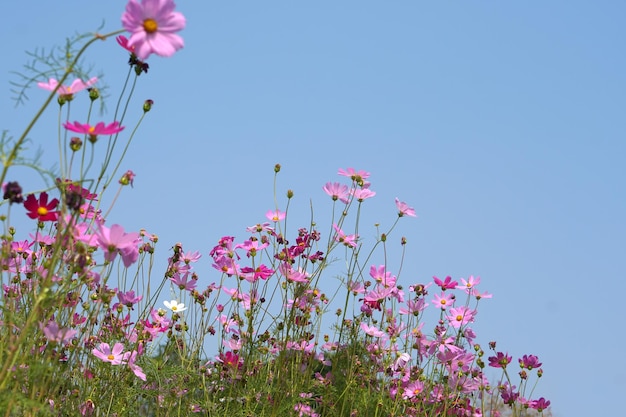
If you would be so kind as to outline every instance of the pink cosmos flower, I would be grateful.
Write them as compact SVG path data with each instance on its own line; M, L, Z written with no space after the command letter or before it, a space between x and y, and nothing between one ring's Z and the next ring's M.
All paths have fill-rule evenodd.
M439 307L443 310L444 310L448 307L452 307L454 302L454 295L447 293L444 292L440 294L442 295L435 295L435 297L433 300L433 304L438 306Z
M459 285L455 288L462 290L466 290L464 291L468 294L470 294L472 289L477 285L480 283L480 277L478 277L470 276L467 281L465 279L461 278L461 285Z
M116 343L112 350L108 343L100 343L98 347L93 349L92 352L95 356L105 362L109 362L113 365L118 365L122 364L125 360L125 354L121 352L123 352L124 346L120 343Z
M188 271L183 274L176 272L170 279L172 283L174 283L180 290L184 290L191 291L195 289L197 284L197 280L192 278L192 276Z
M48 340L52 342L56 342L60 344L64 344L70 341L76 335L77 331L72 329L64 328L60 328L58 324L54 321L50 321L46 325L40 324L40 327Z
M451 308L448 315L446 316L451 326L458 329L468 323L473 322L476 312L475 310L472 310L465 306L460 306L462 307Z
M108 228L102 224L98 224L99 231L97 233L99 247L105 251L104 257L108 262L113 262L117 254L120 253L122 257L125 266L128 267L136 260L135 254L136 252L138 257L138 244L141 240L139 233L133 232L129 233L125 233L122 226L115 224Z
M27 215L32 219L36 219L41 222L46 221L56 221L59 213L53 210L58 206L59 200L55 198L48 203L48 195L46 192L42 192L37 200L33 194L28 195L23 204L28 211Z
M286 217L286 213L279 210L270 210L266 212L266 216L269 220L273 222L277 222L282 220Z
M370 268L370 275L377 283L386 287L391 287L395 286L397 278L390 273L392 272L386 272L386 268L385 265L381 265L377 268L374 264Z
M131 35L126 45L126 49L133 48L136 56L141 60L145 60L154 53L160 56L169 57L184 46L184 40L175 33L185 28L186 22L185 17L179 12L175 12L175 4L173 0L144 0L140 3L136 0L130 0L127 4L125 11L122 16L122 25Z
M68 122L64 123L63 126L68 130L74 132L88 135L93 140L99 135L112 135L121 132L124 128L117 121L113 122L108 125L105 125L104 122L100 122L95 125L86 124L82 124L76 121L73 124Z
M333 201L339 200L345 204L349 203L349 191L347 186L336 182L334 183L329 182L324 185L323 190L331 197Z
M269 246L269 242L261 243L257 240L247 240L242 243L235 246L235 249L241 248L247 251L247 257L255 257L258 251L262 250Z
M370 184L369 182L365 181L370 175L370 173L362 170L357 171L353 168L350 167L345 170L340 168L337 174L350 178L360 186L366 188L368 188Z
M132 351L129 356L128 354L127 362L128 366L135 375L139 378L144 381L146 381L146 375L142 369L142 368L137 365L136 362L138 352L137 351Z
M353 196L359 202L363 202L365 199L370 198L375 196L376 194L375 192L370 190L367 188L359 188L357 189L352 189L350 192Z
M406 399L410 399L415 397L419 395L424 389L424 384L422 381L416 380L418 381L412 381L408 383L406 387L404 387L403 394L403 398Z
M333 228L334 228L336 232L335 241L342 243L346 246L349 247L356 248L357 244L358 235L354 234L350 235L346 235L336 224L333 224Z
M121 304L127 306L127 307L131 307L138 302L144 297L140 295L138 296L137 297L134 290L131 290L127 292L118 292L117 295L119 300Z
M399 201L399 199L395 197L395 203L398 210L399 210L398 215L400 217L406 216L417 217L415 210L411 207L409 207L407 203Z
M366 323L362 322L360 324L360 328L367 334L373 337L379 337L377 338L383 337L387 334L386 333L382 331L375 326L368 326Z
M299 269L297 270L292 268L289 263L284 262L279 267L280 271L285 277L289 282L308 283L309 281L309 276L306 272Z
M71 99L75 93L79 92L92 86L98 81L98 77L94 77L85 82L79 79L75 79L69 86L60 86L57 91L58 95L67 99ZM42 89L50 91L54 91L59 84L57 80L51 77L47 83L43 82L39 82L38 85Z
M266 222L261 224L257 224L253 226L247 227L246 230L247 231L251 233L259 233L266 232L270 233L270 234L274 232L274 228L270 227L270 223Z

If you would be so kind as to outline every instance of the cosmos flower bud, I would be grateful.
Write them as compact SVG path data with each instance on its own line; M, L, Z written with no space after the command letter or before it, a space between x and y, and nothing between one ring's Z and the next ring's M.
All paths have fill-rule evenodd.
M150 99L149 99L145 101L143 105L143 111L146 113L150 111L154 102Z
M123 174L119 181L121 185L125 186L130 184L132 188L133 184L134 178L136 174L131 170L128 170L127 172Z
M78 137L72 137L70 140L70 149L75 152L81 149L83 143L82 140Z
M90 87L92 88L88 88L89 96L90 100L93 101L97 100L100 96L99 89L98 89L94 87Z

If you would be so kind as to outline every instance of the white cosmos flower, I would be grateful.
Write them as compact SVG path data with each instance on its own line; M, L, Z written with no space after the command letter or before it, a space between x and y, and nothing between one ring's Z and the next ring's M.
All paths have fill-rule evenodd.
M168 308L174 312L179 312L183 311L187 309L183 303L179 303L175 300L171 300L173 301L164 301L164 305Z

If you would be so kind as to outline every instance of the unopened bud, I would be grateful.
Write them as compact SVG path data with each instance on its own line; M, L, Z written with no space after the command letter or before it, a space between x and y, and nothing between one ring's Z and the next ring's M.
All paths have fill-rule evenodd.
M145 101L143 105L143 111L145 112L149 112L151 109L154 102L153 100L149 99Z
M78 137L72 137L70 140L70 149L75 152L81 149L83 143L82 140Z
M133 183L135 175L133 171L132 170L128 170L127 172L123 174L119 181L120 184L124 186L129 185L133 186Z
M274 168L275 173L276 173L280 172L281 166L280 164L276 164Z
M290 188L287 192L287 198L290 199L294 196L294 194L293 190L290 190Z
M89 95L90 100L93 101L97 100L100 96L99 89L95 88L96 87L92 87L88 89Z

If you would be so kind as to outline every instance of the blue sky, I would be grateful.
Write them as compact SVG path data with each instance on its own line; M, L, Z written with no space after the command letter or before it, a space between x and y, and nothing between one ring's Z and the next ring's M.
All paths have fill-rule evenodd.
M156 105L136 137L122 169L132 168L138 175L133 190L125 190L109 221L121 223L130 231L144 227L160 236L160 255L163 266L170 247L180 240L188 250L201 250L205 258L199 270L204 285L219 279L209 263L208 252L223 234L245 238L245 227L263 220L265 211L273 207L272 182L274 163L284 166L277 185L281 196L289 187L295 191L292 226L308 221L311 200L321 216L330 204L321 187L325 182L338 180L337 168L354 167L372 172L372 188L378 193L366 209L363 238L374 236L373 222L391 225L395 215L394 196L416 208L419 219L403 219L397 232L410 240L401 280L407 284L437 276L482 276L482 287L495 295L480 308L476 327L481 341L498 340L498 347L515 355L534 353L543 361L545 373L537 392L552 401L555 416L620 415L622 393L626 387L626 361L619 329L626 278L626 151L624 113L626 106L626 62L623 52L625 3L617 1L417 2L323 1L313 2L178 2L178 9L187 16L186 47L171 59L150 58L151 71L140 79L129 121L138 116L143 99L152 98ZM106 29L116 30L125 2L93 2L85 14L85 1L67 0L63 2L33 2L10 2L2 6L7 20L0 28L3 58L0 62L0 128L18 133L44 95L31 88L27 105L15 109L8 85L27 58L23 51L61 44L66 36L93 30L104 20ZM127 70L126 57L112 40L94 46L87 60L103 71L112 92L118 92ZM49 110L30 137L46 151L44 161L54 163L56 145L48 143L56 112Z

